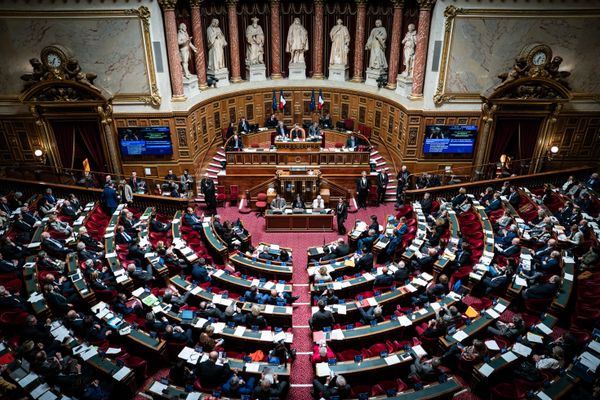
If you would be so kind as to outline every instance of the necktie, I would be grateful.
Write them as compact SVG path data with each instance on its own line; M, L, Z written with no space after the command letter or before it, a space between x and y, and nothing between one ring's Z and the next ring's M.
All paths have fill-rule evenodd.
M130 241L131 239L131 238L128 234L127 232L123 232L123 236L125 237L126 241Z

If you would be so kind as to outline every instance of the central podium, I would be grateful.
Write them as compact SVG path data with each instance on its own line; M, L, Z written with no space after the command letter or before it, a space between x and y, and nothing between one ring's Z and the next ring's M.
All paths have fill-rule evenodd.
M284 213L274 213L269 209L265 214L265 228L267 232L288 232L293 231L316 232L326 232L333 230L333 214L325 211L316 212L310 212L313 210L306 210L302 213L294 212L290 209L286 209Z

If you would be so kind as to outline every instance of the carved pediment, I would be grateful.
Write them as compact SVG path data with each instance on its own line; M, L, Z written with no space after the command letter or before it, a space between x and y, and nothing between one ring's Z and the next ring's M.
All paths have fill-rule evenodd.
M567 71L560 71L559 67L563 60L558 56L552 58L552 50L547 45L534 44L525 47L515 61L511 70L497 75L503 81L495 86L490 88L480 96L484 99L509 100L528 100L558 102L562 100L567 101L571 99L570 88L566 79L571 73Z

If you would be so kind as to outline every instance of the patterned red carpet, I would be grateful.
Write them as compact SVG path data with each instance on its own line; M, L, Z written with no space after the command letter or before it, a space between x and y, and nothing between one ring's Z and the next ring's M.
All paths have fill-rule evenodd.
M261 242L271 243L293 248L294 270L292 282L294 286L293 294L300 297L294 308L293 320L294 346L298 353L297 359L292 366L291 375L291 388L288 398L292 400L308 400L312 389L313 369L310 360L312 352L312 336L308 324L311 312L308 274L306 270L307 260L307 248L331 242L338 237L337 231L313 233L265 233L264 217L256 217L254 213L241 215L236 206L218 209L223 220L235 220L239 217L246 228L252 235L252 242L255 246ZM349 232L357 219L368 222L371 215L376 214L381 224L387 215L394 214L394 208L392 202L378 207L370 207L366 210L360 210L354 214L349 214L346 226Z

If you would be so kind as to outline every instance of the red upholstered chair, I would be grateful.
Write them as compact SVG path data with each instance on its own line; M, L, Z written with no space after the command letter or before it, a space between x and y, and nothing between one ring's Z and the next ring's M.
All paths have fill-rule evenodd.
M230 194L229 198L230 204L237 204L239 195L239 189L238 185L230 185Z
M342 148L344 144L343 142L336 142L335 145L336 148Z
M350 130L350 131L354 130L354 120L349 118L348 118L344 120L344 129L346 130Z
M222 138L224 143L227 139L227 133L228 127L226 127L221 129L222 133Z
M217 204L221 204L221 205L225 202L226 198L225 190L224 186L220 185L217 185L216 187L217 191L216 196Z
M267 194L265 193L259 193L257 196L257 200L255 203L255 207L258 209L257 216L261 216L264 215L265 210L267 206Z
M257 143L252 143L250 147L253 148L259 148L259 144Z

